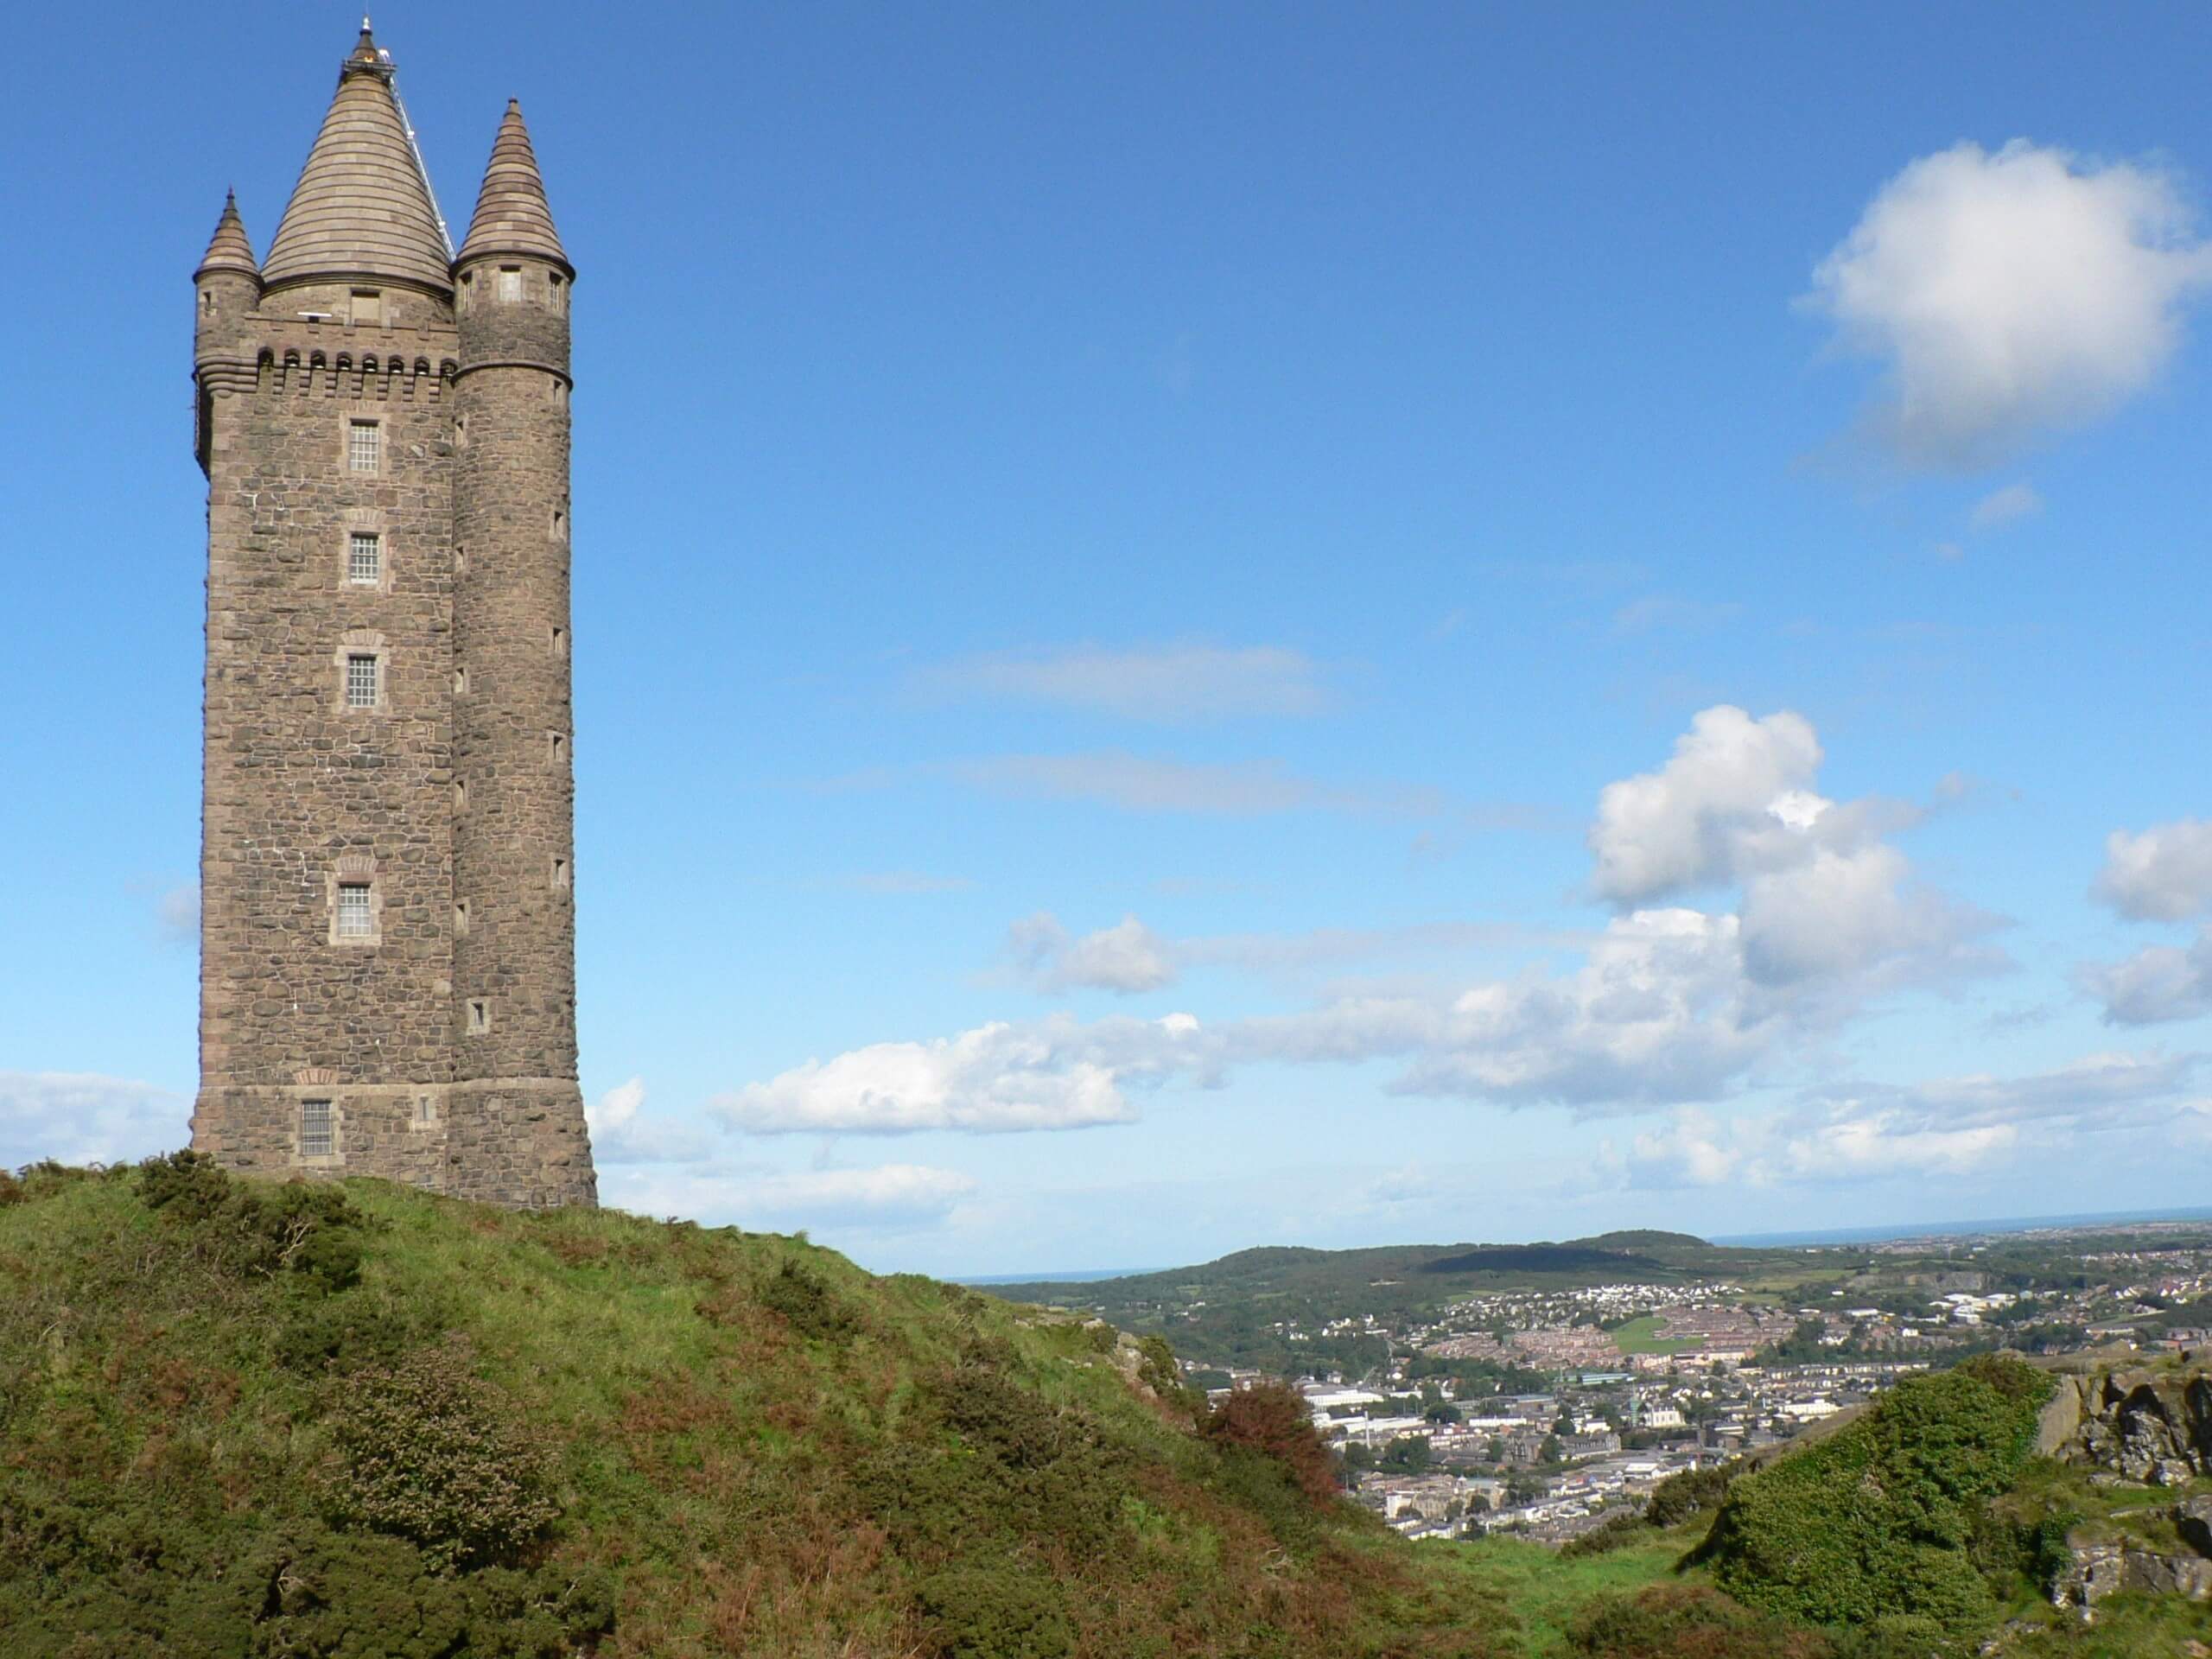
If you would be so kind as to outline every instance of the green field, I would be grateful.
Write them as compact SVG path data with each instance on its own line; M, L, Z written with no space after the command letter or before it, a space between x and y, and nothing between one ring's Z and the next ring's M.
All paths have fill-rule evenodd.
M1656 1335L1661 1325L1657 1316L1644 1316L1628 1322L1611 1333L1624 1356L1643 1353L1672 1354L1698 1346L1695 1339L1662 1338Z

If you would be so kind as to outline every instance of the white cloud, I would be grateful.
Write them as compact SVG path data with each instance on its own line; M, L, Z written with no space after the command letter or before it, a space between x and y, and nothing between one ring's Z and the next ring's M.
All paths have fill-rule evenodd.
M1025 977L1035 988L1050 993L1073 988L1104 989L1127 995L1158 989L1174 982L1179 972L1171 945L1132 914L1116 925L1074 939L1050 912L1039 912L1013 925L1008 932L1007 952Z
M976 1182L961 1173L925 1166L893 1164L868 1167L783 1172L709 1166L647 1169L618 1167L602 1176L602 1199L612 1206L653 1216L679 1215L714 1224L734 1224L762 1230L837 1229L861 1231L903 1231L940 1224L976 1192Z
M933 668L917 677L915 687L926 695L975 696L1059 705L1142 721L1173 723L1252 715L1309 715L1323 712L1331 703L1316 664L1301 652L1278 646L1225 647L1188 644L1118 651L1084 646L1057 651L980 656Z
M1237 1065L1397 1063L1394 1091L1513 1104L1559 1103L1588 1114L1717 1098L1761 1066L1789 1058L1895 989L1994 970L2004 958L1980 942L1999 919L1914 882L1907 859L1881 838L1916 814L1875 798L1837 804L1814 791L1821 750L1810 723L1787 711L1756 720L1737 708L1703 710L1664 768L1606 787L1590 834L1597 890L1623 911L1580 944L1584 960L1568 972L1529 971L1440 994L1355 985L1313 1008L1203 1027L1192 1019L991 1024L936 1042L880 1044L804 1065L722 1098L717 1109L738 1127L772 1130L1046 1129L1134 1118L1125 1085L1176 1078L1211 1087ZM1047 913L1013 928L1008 952L1034 985L1149 991L1196 963L1262 962L1322 949L1395 948L1411 940L1404 929L1287 939L1165 940L1134 917L1078 940ZM1630 904L1687 887L1740 887L1738 912Z
M2105 1004L2105 1018L2109 1023L2131 1026L2167 1022L2212 1015L2212 927L2206 927L2190 948L2148 947L2116 963L2090 964L2080 975L2084 986Z
M1431 790L1405 789L1373 791L1334 787L1295 775L1272 760L1224 764L1194 764L1108 751L1053 755L1005 755L953 763L948 769L954 777L972 785L1007 795L1097 803L1128 810L1241 817L1306 810L1402 816L1437 816L1446 809L1442 795Z
M1085 1033L1063 1020L1026 1027L993 1022L948 1039L880 1043L800 1065L711 1101L708 1109L730 1126L759 1133L815 1132L904 1133L940 1129L990 1132L1075 1128L1133 1121L1137 1113L1121 1091L1122 1070L1095 1052L1119 1022L1104 1022Z
M189 1142L190 1097L143 1083L91 1074L0 1071L0 1168L11 1168L47 1159L71 1164L126 1162L181 1147Z
M1730 883L1749 872L1794 861L1793 843L1821 816L1827 804L1810 791L1823 755L1811 723L1788 710L1756 720L1741 709L1722 704L1699 713L1663 768L1608 785L1603 790L1587 840L1597 864L1591 883L1597 896L1618 905L1634 905L1682 891Z
M1979 500L1970 512L1969 525L1976 532L1985 532L2039 513L2044 505L2039 493L2027 482L2016 482L1996 490Z
M647 1091L641 1078L633 1077L606 1091L595 1103L587 1103L586 1116L595 1163L601 1166L704 1161L712 1154L709 1139L691 1125L641 1115Z
M1635 1135L1624 1153L1608 1147L1606 1156L1629 1185L1659 1189L1722 1185L1827 1185L1900 1176L1969 1173L2082 1131L2127 1130L2171 1121L2196 1109L2178 1097L2198 1064L2196 1058L2099 1053L2046 1073L2012 1078L1975 1075L1910 1086L1870 1085L1820 1090L1781 1110L1724 1118L1694 1106L1678 1109L1663 1128Z
M2185 819L2152 827L2137 836L2120 830L2107 836L2106 863L2093 888L2094 896L2127 918L2178 921L2212 909L2212 820Z
M1841 344L1885 363L1890 384L1871 421L1872 434L1901 460L1916 466L1973 469L2000 460L2040 433L2092 420L2149 384L2171 358L2180 340L2182 302L2212 275L2212 256L2193 236L2182 194L2170 177L2148 165L2084 163L2063 150L2014 141L1993 155L1968 142L1912 162L1879 191L1848 237L1817 268L1806 304L1834 319Z

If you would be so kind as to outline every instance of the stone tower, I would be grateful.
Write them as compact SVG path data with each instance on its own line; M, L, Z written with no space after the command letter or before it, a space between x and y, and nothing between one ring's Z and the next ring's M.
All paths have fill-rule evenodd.
M209 482L202 849L201 1070L193 1144L239 1171L374 1174L456 1195L529 1208L595 1201L595 1181L576 1074L569 604L569 265L552 220L519 107L506 108L468 233L454 256L383 52L364 26L274 238L257 265L234 200L226 202L195 281L196 453Z

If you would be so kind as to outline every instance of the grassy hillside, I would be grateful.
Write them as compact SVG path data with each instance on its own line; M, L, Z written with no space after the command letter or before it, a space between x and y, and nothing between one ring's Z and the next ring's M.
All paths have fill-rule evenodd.
M1465 1659L1517 1651L1503 1603L1330 1497L1315 1503L1281 1460L1194 1426L1192 1408L1149 1355L1110 1332L915 1277L874 1278L805 1242L597 1213L505 1214L372 1183L268 1188L174 1164L95 1177L49 1170L1 1185L0 1332L0 1623L9 1658L188 1656L727 1655L1046 1659L1179 1654Z
M2039 1605L2052 1551L2085 1526L2100 1539L2146 1526L2145 1503L2026 1455L2041 1380L2005 1361L1909 1382L1842 1433L1732 1485L1710 1471L1662 1487L1649 1515L1563 1554L1510 1541L1410 1546L1342 1500L1295 1397L1260 1389L1213 1412L1179 1389L1163 1344L916 1277L874 1278L806 1242L590 1211L519 1216L375 1184L251 1185L181 1157L134 1171L0 1173L0 1651L10 1659L1916 1659L1972 1653L2008 1618L2001 1653L2104 1659L2183 1651L2206 1630L2206 1609L2170 1598L2116 1596L2088 1629Z

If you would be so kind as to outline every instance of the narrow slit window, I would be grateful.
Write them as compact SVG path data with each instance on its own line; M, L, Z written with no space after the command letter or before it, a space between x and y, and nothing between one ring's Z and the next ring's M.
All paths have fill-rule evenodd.
M467 934L469 927L469 905L467 900L460 900L455 903L454 910L454 930L457 934Z
M423 1124L434 1123L436 1120L436 1110L435 1098L428 1095L418 1096L416 1103L416 1122Z
M570 885L570 870L569 862L566 858L556 857L552 860L552 886L556 891L567 891Z
M552 654L556 658L565 658L568 653L568 637L566 629L557 626L551 628L550 638Z
M359 653L348 655L346 664L345 691L346 706L353 709L373 709L378 705L380 677L378 658L373 654Z
M372 922L370 887L365 883L340 883L337 891L336 930L339 938L346 939L365 939L372 937Z
M467 568L467 552L465 547L456 545L454 552L454 569L456 575L465 574Z
M501 267L499 272L498 283L498 297L504 302L517 302L523 298L522 272L519 267Z
M356 421L349 423L347 453L349 469L354 473L374 474L379 470L381 449L379 425L373 421Z
M349 535L347 562L348 583L363 586L373 586L380 583L383 574L381 537L378 533L356 531Z
M489 1006L486 1001L480 999L471 999L467 1004L468 1030L474 1034L482 1034L489 1031Z
M456 666L454 681L454 691L457 696L467 696L468 690L468 678L467 668Z
M467 808L467 787L465 780L456 779L454 785L454 800L456 813L465 813Z
M563 763L566 757L566 739L563 734L556 733L550 734L549 742L550 757L556 765Z
M551 534L556 540L564 539L566 533L566 514L563 510L556 509L552 511L551 522Z
M302 1157L320 1158L333 1156L335 1150L335 1134L333 1102L327 1100L309 1100L302 1103L299 1131L299 1147Z

